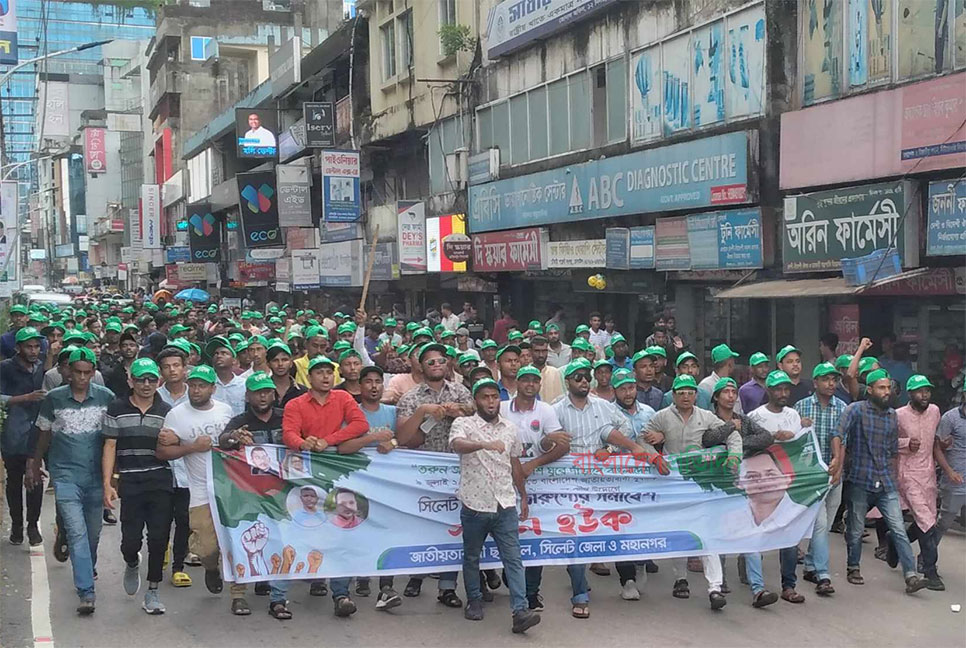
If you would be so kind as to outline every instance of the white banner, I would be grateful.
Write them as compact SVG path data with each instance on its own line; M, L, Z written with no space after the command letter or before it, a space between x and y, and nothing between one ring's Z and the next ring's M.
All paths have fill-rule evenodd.
M546 268L604 268L606 264L606 239L596 239L594 240L556 241L547 243Z
M291 282L296 289L302 289L315 288L319 287L319 281L320 277L318 251L313 249L301 250L292 250L291 263Z
M141 193L141 207L142 211L141 230L143 245L143 249L161 249L161 198L159 185L153 184L142 184Z

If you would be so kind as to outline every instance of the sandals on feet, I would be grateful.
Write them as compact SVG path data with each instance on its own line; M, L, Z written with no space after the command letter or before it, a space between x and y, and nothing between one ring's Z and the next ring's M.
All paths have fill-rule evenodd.
M805 602L805 597L792 588L784 588L781 594L781 598L786 601L792 603L799 604Z
M572 608L572 617L579 619L587 619L590 615L589 608L589 604L574 604Z
M816 587L816 594L823 596L828 596L835 593L835 591L829 579L822 579Z
M246 616L251 614L251 610L247 602L244 598L237 598L231 600L231 613L237 616Z
M688 582L682 578L674 583L672 591L672 596L681 599L688 599L690 595L689 586Z
M443 590L438 595L437 600L441 603L448 607L455 608L463 608L463 603L454 590Z
M271 602L269 608L269 614L279 620L288 620L292 618L292 613L287 607L286 602L282 601Z
M847 570L847 580L850 584L857 585L864 585L864 579L861 574L858 568L856 568Z
M422 580L418 579L410 579L405 588L403 593L405 597L417 597L420 595L421 591Z

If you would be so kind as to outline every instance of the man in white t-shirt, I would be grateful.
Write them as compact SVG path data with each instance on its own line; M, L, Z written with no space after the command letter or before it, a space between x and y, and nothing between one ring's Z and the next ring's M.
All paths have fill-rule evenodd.
M210 593L220 593L224 587L219 567L220 557L213 519L210 512L207 485L207 466L211 449L232 417L231 408L224 402L213 400L217 376L210 366L198 365L188 375L188 402L173 407L165 417L164 428L160 436L159 458L170 460L183 457L190 491L189 512L189 524L192 534L189 542L192 552L198 555L205 569L205 584ZM250 609L243 609L234 601L243 599L245 586L232 583L232 609L235 614L250 614Z
M553 462L570 452L570 437L563 431L555 412L549 404L536 398L541 388L541 371L535 367L527 365L517 371L517 391L515 397L500 403L500 415L514 425L523 448L520 459L524 474L527 478L537 467ZM525 567L526 593L529 609L536 611L543 610L542 598L539 593L542 576L542 567Z
M791 378L783 371L777 370L770 372L766 379L767 403L748 414L748 418L770 432L776 441L787 441L809 431L803 429L799 413L788 405L792 384ZM795 590L797 580L796 571L798 547L792 546L780 550L780 557L782 589L781 598L792 603L802 603L806 598ZM760 553L745 554L747 576L752 591L754 607L763 607L776 601L778 597L764 588ZM768 519L780 509L789 509L788 505L781 507L782 502L788 499L788 504L793 504L786 493L782 500L778 502L776 508L768 518L754 521L759 528L768 527Z
M276 147L276 139L274 134L269 130L263 127L260 122L260 116L256 113L251 113L248 117L249 130L245 133L244 140L244 144L248 146L267 147Z

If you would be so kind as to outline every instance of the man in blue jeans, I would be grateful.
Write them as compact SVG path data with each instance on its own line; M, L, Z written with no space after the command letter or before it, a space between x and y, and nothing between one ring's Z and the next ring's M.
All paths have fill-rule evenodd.
M37 440L33 456L27 463L28 489L41 482L40 467L45 455L50 478L54 488L56 506L66 530L75 587L80 600L77 610L80 615L93 614L95 606L94 580L98 542L102 524L103 500L101 461L102 453L102 425L107 406L115 398L111 390L91 382L95 373L96 357L90 349L81 346L69 355L70 383L53 389L44 397L36 420Z
M876 369L866 377L867 399L850 404L846 409L832 438L834 455L838 456L844 444L846 455L845 481L849 483L849 507L846 532L847 550L847 581L855 585L864 585L864 580L860 573L861 543L866 513L870 507L877 507L885 520L899 556L905 579L906 593L910 594L927 587L927 582L916 575L916 562L906 533L897 490L898 424L896 413L888 404L891 396L892 381L886 370ZM836 467L838 475L833 475L834 482L841 473L842 465Z
M460 484L457 495L462 503L461 518L463 537L463 571L467 602L463 616L469 620L480 620L484 617L479 567L481 552L487 536L492 535L500 554L510 594L512 613L512 633L522 633L540 622L540 616L528 608L525 579L519 541L518 520L529 517L524 473L519 458L524 451L515 426L500 415L500 387L491 379L483 379L473 385L472 394L478 411L474 416L457 418L451 427L449 441L453 451L460 455ZM514 486L521 496L520 514L518 519Z

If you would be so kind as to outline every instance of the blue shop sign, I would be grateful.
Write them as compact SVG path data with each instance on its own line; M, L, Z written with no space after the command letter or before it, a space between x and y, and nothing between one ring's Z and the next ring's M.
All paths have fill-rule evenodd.
M469 187L469 230L475 233L618 216L750 203L757 199L757 181L748 174L749 160L757 158L757 135L750 131L742 131L661 147Z
M966 179L952 179L929 183L926 254L931 256L960 255L966 254Z

